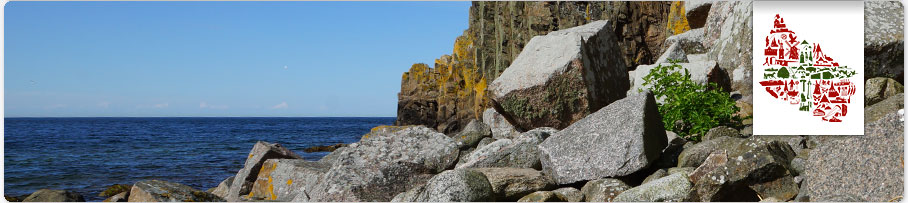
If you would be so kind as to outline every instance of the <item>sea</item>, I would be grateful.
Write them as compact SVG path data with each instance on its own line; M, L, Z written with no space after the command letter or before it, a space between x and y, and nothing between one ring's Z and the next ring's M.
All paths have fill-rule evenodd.
M69 190L79 192L89 201L102 201L98 194L111 184L131 184L143 180L156 179L184 184L203 191L215 187L223 180L235 174L242 167L249 152L257 141L278 143L309 160L318 160L329 152L305 153L303 149L313 146L356 142L373 127L381 125L392 125L394 117L278 117L274 118L254 117L245 118L233 117L214 118L208 117L193 118L183 117L168 118L4 118L4 193L10 195L28 194L43 188Z

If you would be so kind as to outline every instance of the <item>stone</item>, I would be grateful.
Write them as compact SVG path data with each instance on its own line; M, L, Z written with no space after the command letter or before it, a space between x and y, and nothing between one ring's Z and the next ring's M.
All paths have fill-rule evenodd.
M500 167L530 168L537 169L541 169L541 164L539 159L537 146L545 140L549 136L558 132L555 128L543 127L522 133L515 139L511 140L507 139L501 139L487 145L482 146L469 155L463 164L458 164L456 168Z
M796 153L805 148L805 137L794 135L755 135L754 138L767 141L773 141L773 140L782 142L788 144Z
M700 166L707 158L713 151L724 149L725 146L737 146L746 141L747 140L742 138L728 137L720 137L713 139L704 141L685 148L681 153L678 158L678 167L696 167Z
M426 197L421 197L425 191L425 184L421 185L419 185L414 187L407 191L401 193L392 198L391 202L411 202L424 201Z
M130 190L132 186L131 185L119 184L113 184L115 185L108 186L105 190L98 194L98 196L105 197L109 197Z
M865 81L865 85L864 106L869 106L888 98L904 92L904 87L897 81L890 78L878 77L876 78L872 78Z
M865 124L873 122L888 114L904 108L904 93L900 93L896 95L888 98L868 107L865 107L864 112L864 120Z
M884 77L893 78L902 84L904 80L904 16L902 3L897 1L868 1L864 3L864 50L864 80L877 77Z
M109 197L102 201L103 202L127 202L128 200L129 195L129 191L125 191L114 195L113 195Z
M7 201L12 202L20 202L30 195L31 194L26 194L17 196L9 195L4 195L4 197Z
M490 91L496 109L520 131L542 127L550 127L562 129L607 105L626 96L625 93L629 88L626 65L618 54L619 49L616 42L617 38L612 30L608 29L612 26L613 21L595 21L585 25L553 32L543 36L533 37L526 45L521 53L501 75L490 84Z
M550 191L536 191L519 199L517 202L553 202L557 200L559 200L558 199L554 192Z
M482 173L488 180L491 186L496 201L515 201L535 191L550 190L556 186L553 181L539 171L523 168L476 168L472 170Z
M552 176L557 184L569 184L581 181L628 175L645 168L655 161L667 144L667 140L664 128L653 97L651 92L633 95L615 102L588 116L550 137L538 146L543 172Z
M718 169L721 167L725 167L728 160L725 150L721 151L716 151L710 154L704 162L691 173L689 173L689 177L690 181L696 183L708 173Z
M676 63L688 63L689 61L685 52L679 42L674 42L676 43L671 44L656 61L656 64L671 63L672 61L676 61Z
M315 162L298 159L270 159L265 161L250 192L249 199L254 199L284 201L291 201L301 194L305 195L310 192L306 190L312 187L319 182L319 178L327 171L330 165L322 162Z
M694 172L696 168L694 167L673 167L667 169L667 175L673 175L671 174L681 173L690 174Z
M249 193L259 171L262 167L262 165L267 159L284 158L302 159L302 157L277 143L274 144L262 141L258 141L253 147L246 160L243 167L236 173L234 180L229 189L226 200L231 201L240 201L240 196L245 195Z
M663 44L663 53L668 50L672 46L677 43L679 48L684 51L685 54L688 61L705 61L709 58L704 54L708 50L702 45L704 32L704 28L697 28L686 32L668 37ZM660 62L657 60L656 64L664 63L666 62Z
M188 201L197 202L222 202L225 200L208 192L204 192L182 184L158 180L144 180L135 183L130 191L128 202L184 202Z
M753 25L752 21L753 11L753 1L725 1L723 2L713 2L710 8L704 27L704 38L703 45L710 48L707 53L710 59L715 60L719 67L727 73L731 73L730 78L739 78L742 80L733 80L729 91L739 91L743 96L747 97L753 95L752 90L752 60L750 60L753 54L752 41Z
M740 137L739 131L736 129L730 127L724 126L720 126L712 128L700 139L703 140L708 140L713 139L719 137L727 136L728 137Z
M433 177L427 182L424 193L425 201L433 202L478 201L493 201L493 189L485 175L478 171L467 169L458 169L445 171Z
M712 2L703 0L688 0L684 2L686 18L690 27L693 29L701 28L705 25L707 16L708 16Z
M678 158L683 149L683 146L689 142L685 139L680 137L675 133L670 131L666 131L666 137L668 141L667 146L663 149L661 154L652 166L656 168L669 168L674 167L678 165Z
M617 179L605 178L601 179L589 181L582 187L581 191L585 197L585 201L590 202L612 202L615 197L621 193L631 188L630 186L626 184L622 181Z
M497 139L510 139L515 138L519 134L515 128L500 114L493 108L487 108L483 113L483 123L487 125L491 128L492 138Z
M624 191L617 195L613 200L616 202L636 202L640 201L647 202L678 201L688 201L690 198L690 191L692 187L692 183L688 179L686 174L682 173L678 173L661 178Z
M338 144L323 146L314 146L304 149L304 152L310 153L315 152L332 152L339 148L347 146L347 144L339 143Z
M563 187L552 191L558 199L564 202L579 202L583 201L584 197L583 193L579 190L575 188L571 187Z
M398 131L377 133L332 153L333 161L323 163L330 164L329 169L320 177L317 183L308 188L302 187L307 195L297 195L291 200L295 202L312 201L389 201L396 195L418 185L425 184L433 175L453 166L458 157L459 150L453 139L432 129L422 126L413 126Z
M663 177L667 176L668 174L666 169L659 169L657 170L645 178L641 183L642 184L656 180Z
M452 137L455 141L460 149L464 149L474 147L478 144L478 142L484 138L491 137L492 135L491 128L487 125L477 120L471 120L463 130Z
M217 187L210 191L213 194L224 199L226 199L229 192L230 185L232 184L235 176L232 176L228 178L219 183Z
M44 189L40 189L31 194L23 199L22 202L85 202L84 197L80 194L72 191L58 190Z
M718 87L722 88L724 90L730 90L730 80L727 73L718 66L716 62L711 60L709 61L692 61L688 63L677 63L682 66L682 68L686 69L691 76L691 81L704 85L708 83L716 83ZM660 65L660 64L653 64L655 65L640 65L634 72L635 75L633 81L634 81L628 94L636 93L651 88L651 85L643 85L645 81L642 79L647 75L655 68ZM673 71L683 71L680 69L676 69ZM661 64L662 65L669 65L667 64Z
M853 196L852 200L882 202L889 201L901 196L904 189L904 153L903 149L904 145L904 125L897 112L893 112L876 121L865 124L865 136L841 136L845 138L820 142L817 147L810 152L803 175L805 188L811 201L839 201L841 195Z

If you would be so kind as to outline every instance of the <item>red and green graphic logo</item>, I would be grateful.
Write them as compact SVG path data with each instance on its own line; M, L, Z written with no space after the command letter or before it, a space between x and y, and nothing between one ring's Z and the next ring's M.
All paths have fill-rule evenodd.
M765 58L763 79L759 83L766 91L771 96L794 106L798 106L798 111L807 111L827 122L842 122L842 118L848 114L847 107L856 91L856 87L849 79L858 73L854 70L841 65L823 52L819 43L812 43L805 40L798 40L794 31L788 29L783 18L776 14L773 28L766 37L766 43L764 53Z

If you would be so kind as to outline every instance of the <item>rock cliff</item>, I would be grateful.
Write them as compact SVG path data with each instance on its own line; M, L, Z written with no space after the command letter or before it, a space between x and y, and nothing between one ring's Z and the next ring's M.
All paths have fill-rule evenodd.
M441 56L431 68L429 64L415 64L402 76L401 89L399 94L398 115L395 125L426 125L446 134L459 131L471 120L481 118L483 111L491 107L487 86L502 73L520 53L532 37L601 20L612 21L608 29L615 33L620 51L619 56L631 70L639 64L652 64L662 52L663 43L667 37L692 29L685 16L686 12L704 10L698 6L686 9L683 2L656 2L473 2L469 15L469 28L457 39L451 55Z

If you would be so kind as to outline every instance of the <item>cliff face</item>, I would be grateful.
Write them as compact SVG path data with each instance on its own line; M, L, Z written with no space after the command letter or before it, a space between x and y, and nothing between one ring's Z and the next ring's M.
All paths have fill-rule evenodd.
M434 68L424 64L414 64L409 71L403 74L399 96L398 115L395 125L425 125L436 129L447 134L458 131L471 120L480 118L483 110L490 107L486 91L487 84L499 76L513 61L532 37L546 34L553 31L577 26L598 20L609 20L617 36L621 55L628 67L632 69L640 64L652 64L661 52L662 44L668 36L690 30L682 2L660 2L473 2L469 15L469 28L455 40L455 46L452 54L442 56L435 61Z

